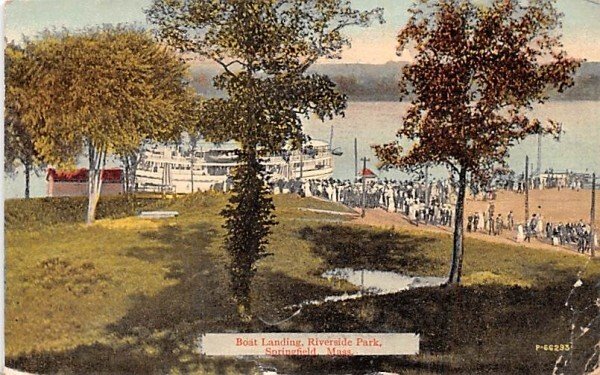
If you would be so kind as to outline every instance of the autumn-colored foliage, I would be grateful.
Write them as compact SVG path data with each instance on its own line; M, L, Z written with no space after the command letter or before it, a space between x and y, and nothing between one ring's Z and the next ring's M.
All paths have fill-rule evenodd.
M186 66L172 50L160 45L145 31L131 28L109 26L76 32L45 32L37 38L25 41L22 48L23 75L21 80L8 82L10 90L14 92L19 109L19 118L31 136L34 150L41 160L54 165L74 165L78 156L85 152L89 160L89 199L88 222L93 221L101 187L100 172L108 155L126 155L138 149L143 140L165 140L173 138L184 128L196 98L189 89L186 77Z
M458 193L454 239L453 260L449 282L459 282L462 263L462 239L465 190L468 183L479 184L488 182L497 166L505 167L510 147L532 134L558 135L561 129L560 124L552 121L544 122L530 115L532 105L545 102L550 88L561 91L573 84L572 77L580 62L568 57L562 48L560 32L560 13L555 9L553 0L530 0L527 5L515 0L493 0L489 6L476 6L469 0L420 0L414 2L409 11L412 16L398 35L398 54L406 48L413 48L415 60L403 68L400 85L404 95L411 94L411 104L397 133L398 138L413 141L412 146L406 151L396 142L376 146L375 150L384 167L395 167L415 170L429 164L445 165L458 179Z

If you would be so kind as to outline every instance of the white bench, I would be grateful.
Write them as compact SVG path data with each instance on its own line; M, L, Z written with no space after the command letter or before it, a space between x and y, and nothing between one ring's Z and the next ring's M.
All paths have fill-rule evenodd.
M156 219L169 218L176 217L180 214L176 211L142 211L139 215L140 218L151 219Z

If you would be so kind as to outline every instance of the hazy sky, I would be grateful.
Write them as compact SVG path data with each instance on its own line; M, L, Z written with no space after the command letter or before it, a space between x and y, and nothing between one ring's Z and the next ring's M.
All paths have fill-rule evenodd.
M130 23L147 24L142 10L150 4L150 0L11 0L5 10L5 34L8 40L20 40L22 35L34 35L45 28L59 28L66 27L70 29L108 23ZM354 0L355 6L363 9L381 6L385 9L386 25L374 25L369 28L355 28L347 30L352 39L354 46L344 54L343 62L384 63L391 60L405 60L407 56L400 58L395 55L395 35L406 21L407 17L406 10L410 4L410 0ZM567 51L574 57L585 58L591 61L600 61L600 6L586 0L558 0L558 6L565 15L564 22L564 41Z

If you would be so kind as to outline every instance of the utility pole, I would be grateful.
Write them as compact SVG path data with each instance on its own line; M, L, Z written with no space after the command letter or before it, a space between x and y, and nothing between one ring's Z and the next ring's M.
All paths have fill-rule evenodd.
M366 198L366 180L365 176L366 166L367 161L371 161L365 157L364 156L361 160L363 161L363 169L361 174L362 176L362 208L361 217L365 218Z
M590 243L591 257L595 257L595 237L596 233L595 228L595 194L596 176L594 172L592 175L592 193L591 202L590 225Z
M355 176L354 180L356 183L358 176L358 164L357 145L357 138L355 138L354 141L354 149L355 167Z
M538 177L541 175L542 171L542 135L540 132L538 135L538 141L537 160L537 165L536 170L537 168L537 173Z
M428 164L425 168L425 202L426 206L429 206L430 201L430 197L429 180L429 167Z
M301 144L300 151L300 173L299 178L302 179L303 177L303 144Z
M333 125L331 125L330 130L329 146L329 150L330 152L333 148L332 146L333 138L333 131L334 133Z
M526 156L525 169L525 179L524 183L525 195L525 226L527 226L529 219L529 160L528 156Z

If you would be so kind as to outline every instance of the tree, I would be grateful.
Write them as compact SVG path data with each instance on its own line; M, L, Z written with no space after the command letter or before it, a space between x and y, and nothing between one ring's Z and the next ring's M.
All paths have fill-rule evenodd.
M191 92L186 77L186 66L172 50L155 42L149 34L141 30L119 26L85 30L74 35L66 31L58 33L45 32L39 39L24 42L24 51L31 67L26 75L27 85L23 93L28 99L23 109L22 119L33 136L36 152L48 163L62 165L73 165L77 157L85 150L89 163L88 206L87 223L93 222L102 184L101 174L108 155L126 156L135 151L144 140L165 140L177 137L182 128L188 125L190 108L196 105L196 99Z
M400 84L404 95L412 94L410 106L397 133L399 138L412 141L413 145L405 152L398 141L374 147L377 155L385 168L396 167L413 170L430 163L446 166L457 177L457 196L451 270L448 283L460 283L463 258L463 218L466 186L470 183L485 185L496 166L505 167L510 147L530 135L539 133L557 135L560 131L560 124L552 121L545 123L531 116L530 110L535 103L545 103L549 88L555 88L561 92L573 83L572 76L580 63L567 57L560 40L561 15L556 11L552 0L530 0L527 5L522 5L516 0L493 0L490 5L477 7L467 0L419 0L410 7L411 18L398 35L398 54L410 46L416 50L415 60L404 68Z
M143 151L144 149L150 142L145 138L137 148L126 147L124 150L116 150L115 153L118 157L123 167L123 171L125 191L128 194L135 192L136 176L137 168L142 159Z
M22 103L28 99L22 95L22 88L26 83L24 79L26 69L24 56L23 51L19 46L11 43L6 46L5 53L5 75L6 79L4 129L5 146L4 151L5 161L4 168L6 173L15 173L18 167L22 166L24 170L25 184L24 196L27 200L30 196L30 176L32 171L38 171L42 165L39 157L35 150L33 140L30 133L21 120Z
M264 256L271 226L274 225L273 204L265 185L268 177L259 161L270 153L280 153L288 146L298 149L303 141L302 118L314 114L323 120L343 113L347 98L336 91L335 84L326 76L306 72L319 58L339 58L342 50L350 44L349 39L341 33L343 29L353 25L366 26L375 18L382 21L381 10L356 11L347 0L261 0L253 1L229 0L217 2L206 0L155 0L147 13L150 21L156 25L160 39L186 53L192 53L215 62L221 67L221 72L213 80L215 87L227 93L227 97L207 100L203 103L201 132L208 141L219 142L233 140L239 142L238 165L233 174L234 186L229 205L223 212L228 232L225 245L231 257L230 272L232 289L240 318L251 320L250 301L251 280L256 271L256 262Z

